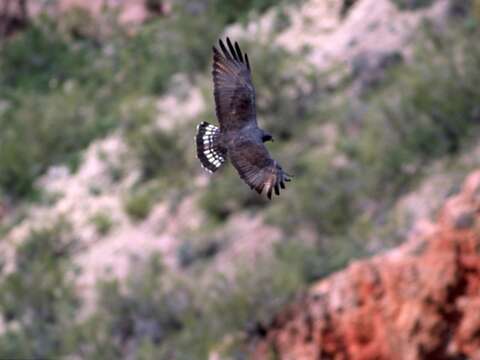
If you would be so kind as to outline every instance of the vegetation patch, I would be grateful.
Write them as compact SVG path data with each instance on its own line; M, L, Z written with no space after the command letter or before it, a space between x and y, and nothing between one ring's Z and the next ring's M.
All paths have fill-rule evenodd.
M135 191L126 197L124 201L124 208L126 212L132 220L137 221L144 220L148 216L153 205L154 200L149 192L139 190L141 191Z
M430 6L435 0L392 0L397 7L402 10L415 10Z
M275 3L269 0L242 2L227 5L228 11L223 11L225 6L223 0L210 3L183 0L174 4L172 15L160 18L142 26L133 36L116 25L115 14L111 14L111 24L96 24L81 10L74 10L57 20L44 16L32 20L26 30L1 45L2 56L0 60L0 118L2 150L0 154L0 191L14 198L23 198L32 195L36 178L50 166L59 163L68 163L74 170L78 165L79 153L93 140L106 134L121 123L120 119L134 116L122 112L123 105L142 98L162 95L167 88L171 75L181 72L188 74L193 81L195 73L204 72L210 62L210 49L226 24L236 20L255 10L262 12ZM138 149L139 144L132 140L142 161L156 151L152 140L169 147L173 141L156 132L144 148ZM154 163L147 162L144 170L148 177L160 172ZM105 27L110 27L110 31L100 31Z
M65 355L68 351L69 344L78 309L80 303L75 290L74 284L71 280L74 275L74 269L71 261L73 253L76 249L77 241L71 234L71 227L63 220L49 227L33 230L16 250L14 262L15 270L7 274L3 273L0 279L0 313L5 327L0 336L0 358L51 358Z
M108 213L104 211L99 211L91 216L90 221L94 226L96 230L99 235L104 236L108 235L112 229L114 225L114 221Z
M189 359L194 358L206 358L210 352L226 340L225 353L246 356L245 334L257 331L268 324L277 310L288 301L303 283L301 272L297 270L293 263L288 263L285 258L264 258L259 260L255 269L248 266L241 266L235 272L234 278L227 278L220 274L215 274L201 287L197 286L201 280L198 273L191 281L178 278L164 270L158 255L153 255L151 259L138 268L127 281L125 289L116 281L102 283L99 310L83 326L88 325L89 321L100 322L94 333L97 344L89 339L89 354L97 354L108 349L112 353L121 353L121 349L128 349L129 354L137 358L148 358L153 354L161 358ZM233 336L230 342L226 336Z

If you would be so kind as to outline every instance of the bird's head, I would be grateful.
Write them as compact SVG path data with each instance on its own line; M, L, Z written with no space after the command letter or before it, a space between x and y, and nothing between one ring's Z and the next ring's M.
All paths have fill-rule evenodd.
M262 142L272 141L273 142L274 140L272 135L266 132L264 132L262 136Z

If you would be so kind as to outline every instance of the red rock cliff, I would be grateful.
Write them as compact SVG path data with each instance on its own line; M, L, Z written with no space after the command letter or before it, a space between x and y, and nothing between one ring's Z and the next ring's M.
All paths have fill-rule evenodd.
M254 340L253 359L266 359L270 358L295 360L312 359L386 359L390 360L401 359L480 359L480 170L468 177L460 193L449 199L439 214L436 224L423 223L422 231L416 232L403 246L368 260L354 262L346 269L316 284L302 300L286 309L278 315L264 336Z

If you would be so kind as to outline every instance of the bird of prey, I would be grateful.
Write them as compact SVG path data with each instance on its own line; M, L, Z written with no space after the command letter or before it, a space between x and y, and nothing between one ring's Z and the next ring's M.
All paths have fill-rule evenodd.
M213 45L213 68L214 96L216 107L216 116L220 126L218 127L207 122L203 122L198 125L196 136L197 156L204 168L212 173L219 169L228 157L240 176L249 186L260 194L264 190L270 200L274 191L276 195L280 195L280 188L285 189L285 182L291 181L290 177L270 155L264 144L267 141L273 141L272 135L258 127L256 115L255 96L255 90L252 82L250 65L247 53L243 54L237 42L233 46L228 36L226 40L227 46L219 39L220 51Z

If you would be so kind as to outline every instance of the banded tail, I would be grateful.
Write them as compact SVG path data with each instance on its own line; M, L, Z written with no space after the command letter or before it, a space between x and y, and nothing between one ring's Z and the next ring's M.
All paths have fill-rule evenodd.
M197 127L196 141L197 149L197 156L200 161L203 168L212 173L219 169L224 162L226 157L226 151L223 147L219 146L219 142L220 128L206 122L202 122Z

